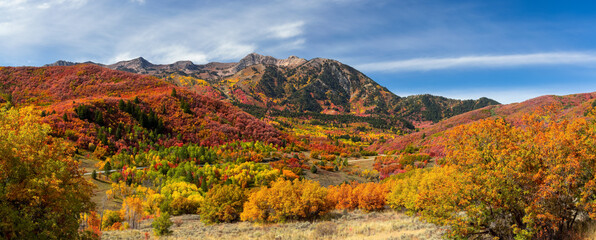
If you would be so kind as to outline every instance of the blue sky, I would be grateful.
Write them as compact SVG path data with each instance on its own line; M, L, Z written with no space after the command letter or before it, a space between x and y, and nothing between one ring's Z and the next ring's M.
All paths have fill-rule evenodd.
M0 0L0 66L41 65L59 60L111 63L142 56L154 63L170 63L180 60L190 60L198 64L214 61L227 62L235 61L252 52L283 58L293 55L309 59L316 57L332 58L355 67L400 96L428 93L462 99L487 96L503 103L517 102L545 94L566 94L596 91L596 1L465 1L409 0L404 1L366 0L201 1L157 0Z

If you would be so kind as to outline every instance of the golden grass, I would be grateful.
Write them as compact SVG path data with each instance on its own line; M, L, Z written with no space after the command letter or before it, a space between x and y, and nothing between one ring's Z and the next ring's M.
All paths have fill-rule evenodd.
M440 239L444 230L432 224L423 222L414 217L392 211L366 213L359 211L352 212L335 212L329 215L327 220L312 222L295 222L280 224L272 224L264 225L245 222L228 224L206 225L200 222L197 215L174 216L171 220L183 222L178 226L172 226L173 234L160 239L223 239L236 240L251 239L268 240L319 239L426 239ZM151 219L141 223L141 229L133 230L104 232L101 239L144 239L147 233L150 239L155 239L150 224Z

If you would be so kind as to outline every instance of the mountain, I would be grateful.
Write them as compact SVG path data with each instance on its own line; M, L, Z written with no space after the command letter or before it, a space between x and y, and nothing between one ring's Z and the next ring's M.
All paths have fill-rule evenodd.
M283 145L287 137L273 127L228 103L203 96L152 76L117 71L91 64L78 64L71 66L36 67L0 67L0 95L3 101L19 106L34 106L42 111L43 119L52 126L53 135L69 138L79 147L93 151L99 147L109 152L118 152L123 150L152 148L158 146L169 146L187 143L199 143L205 147L239 140L244 141L260 141L277 145ZM138 58L132 63L120 65L125 68L134 69L136 65L146 67L151 65Z
M397 104L395 111L399 116L403 116L416 121L430 121L434 122L477 109L492 105L499 105L497 101L483 97L476 100L463 100L451 99L439 96L435 96L428 94L422 95L415 95L402 98Z
M72 66L77 64L81 64L79 63L72 62L68 61L60 60L58 61L54 62L56 63L48 64L44 65L44 67L53 66Z
M189 61L181 61L171 64L153 64L142 57L105 66L112 69L142 74L147 74L162 78L179 86L188 88L197 93L221 100L226 100L241 106L250 105L266 109L287 110L295 112L311 112L327 114L350 114L362 116L393 115L417 122L436 121L471 110L499 103L485 98L477 100L458 100L429 95L420 95L401 98L357 70L336 60L317 58L308 60L294 56L284 59L252 53L235 63L221 63L215 62L202 65L196 65ZM55 64L61 64L61 60Z

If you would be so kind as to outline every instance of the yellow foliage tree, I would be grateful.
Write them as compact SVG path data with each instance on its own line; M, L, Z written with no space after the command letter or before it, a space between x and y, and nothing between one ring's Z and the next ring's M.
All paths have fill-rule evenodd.
M120 213L127 221L129 226L133 229L138 228L140 222L144 216L143 204L143 200L139 197L132 196L134 197L127 197L124 199Z
M199 213L202 221L208 224L222 222L230 222L237 221L240 217L243 205L246 200L246 196L241 188L236 185L230 184L232 185L219 185L215 186L208 191L199 209Z
M92 192L92 184L83 178L77 162L70 157L74 149L71 145L60 139L53 138L49 135L50 125L40 123L40 114L29 107L19 109L0 109L0 217L0 238L17 239L73 239L77 237L79 225L79 216L83 213L89 213L93 208L93 204L90 199Z

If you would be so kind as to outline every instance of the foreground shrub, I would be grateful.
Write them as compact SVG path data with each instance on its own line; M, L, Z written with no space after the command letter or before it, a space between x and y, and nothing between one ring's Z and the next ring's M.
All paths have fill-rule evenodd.
M354 187L357 183L347 184L345 183L338 186L328 186L328 193L327 197L329 201L335 205L335 208L341 210L345 209L352 210L358 208L358 200L357 195L353 193Z
M197 210L203 199L200 193L200 191L195 184L190 183L182 181L172 181L164 185L161 189L161 193L162 197L154 196L150 196L153 200L161 205L160 209L169 213L175 216L185 214L195 214Z
M155 235L160 236L167 235L171 233L171 230L169 229L172 225L173 224L168 213L162 213L162 214L153 220L152 225Z
M120 223L125 220L121 217L121 216L119 211L117 211L105 210L102 220L102 229L111 230L119 230L116 228L117 229L112 229L112 226L116 223Z
M199 213L202 221L208 224L223 222L231 222L239 220L243 205L247 198L242 189L235 185L216 185L208 191L202 204L199 209Z
M283 222L289 220L297 220L301 219L308 220L312 220L326 213L331 210L333 206L327 198L327 189L320 186L318 182L307 180L297 180L292 181L280 179L274 182L270 188L264 187L250 195L249 199L244 205L244 211L241 215L242 221L273 222Z
M319 222L315 227L314 231L315 237L319 238L332 236L336 234L337 232L337 224L333 222Z
M196 194L197 195L192 195L187 198L182 196L179 196L174 199L170 202L170 210L174 216L185 214L193 214L197 213L197 211L203 199L200 195Z
M357 197L358 201L358 208L367 211L375 211L384 209L386 202L387 195L388 191L384 184L378 183L363 183L365 184L360 184L355 187L353 191Z
M388 191L384 183L366 183L360 184L356 183L348 184L345 183L339 186L330 186L327 198L331 202L335 204L335 208L340 210L345 209L352 210L358 208L367 211L372 211L381 210L385 208Z

